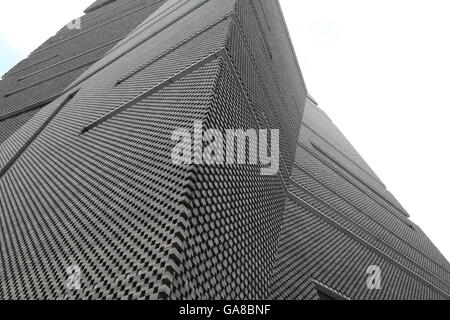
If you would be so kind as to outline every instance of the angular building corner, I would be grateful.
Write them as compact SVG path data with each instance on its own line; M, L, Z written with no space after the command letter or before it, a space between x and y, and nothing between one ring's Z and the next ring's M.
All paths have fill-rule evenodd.
M308 93L277 0L96 0L77 22L64 27L5 75L0 85L0 299L425 299L448 299L450 291L450 265L419 227L409 220L408 214ZM191 130L194 123L201 123L203 128L224 132L228 129L279 129L279 172L275 175L261 175L261 164L210 165L195 163L184 165L174 164L170 154L174 147L173 132L181 127Z

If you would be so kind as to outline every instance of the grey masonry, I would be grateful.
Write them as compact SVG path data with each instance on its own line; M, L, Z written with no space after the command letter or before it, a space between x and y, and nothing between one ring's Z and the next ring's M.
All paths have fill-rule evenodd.
M449 299L450 264L436 248L323 111L309 95L277 0L97 0L80 20L68 24L2 77L0 84L0 299L441 299ZM263 163L242 161L231 164L173 163L171 154L176 144L170 137L180 128L188 128L200 121L205 130L280 130L278 139L279 159L277 174L262 175Z

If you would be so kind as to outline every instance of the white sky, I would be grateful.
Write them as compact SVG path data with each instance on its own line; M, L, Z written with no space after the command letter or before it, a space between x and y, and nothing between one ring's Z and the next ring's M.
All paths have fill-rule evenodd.
M280 0L309 91L388 187L410 213L413 221L421 227L447 258L450 258L450 220L447 199L449 195L450 169L449 133L450 99L450 0L338 0ZM0 58L14 53L19 61L70 20L80 15L94 0L25 0L21 1L2 1L0 8L0 48L9 52L1 52Z

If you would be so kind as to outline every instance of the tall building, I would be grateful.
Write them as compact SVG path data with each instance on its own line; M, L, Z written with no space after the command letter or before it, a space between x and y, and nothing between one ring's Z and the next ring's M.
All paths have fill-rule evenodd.
M5 75L0 83L0 299L359 299L449 299L450 265L417 225L410 221L408 214L308 93L277 0L98 0L85 10L85 15L64 27ZM241 139L252 130L279 132L279 139L268 143L272 151L279 150L278 172L272 175L261 174L266 164L250 162L250 153L235 163L200 163L182 164L173 162L173 133L181 128L195 137L195 124L224 133L230 129L240 129Z

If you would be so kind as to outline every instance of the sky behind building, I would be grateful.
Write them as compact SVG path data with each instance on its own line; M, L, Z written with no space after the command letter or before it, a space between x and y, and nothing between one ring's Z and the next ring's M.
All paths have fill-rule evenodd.
M450 115L450 96L447 91L450 81L450 44L448 40L450 28L450 2L443 0L422 0L370 1L344 0L340 1L322 0L280 0L308 89L320 106L343 132L410 214L413 221L419 225L446 257L450 259L450 237L447 230L450 225L450 214L447 204L450 155L449 146L450 130L447 122ZM0 74L3 74L73 18L82 15L82 11L94 0L26 0L27 10L23 10L24 1L9 1L1 4L0 19Z

